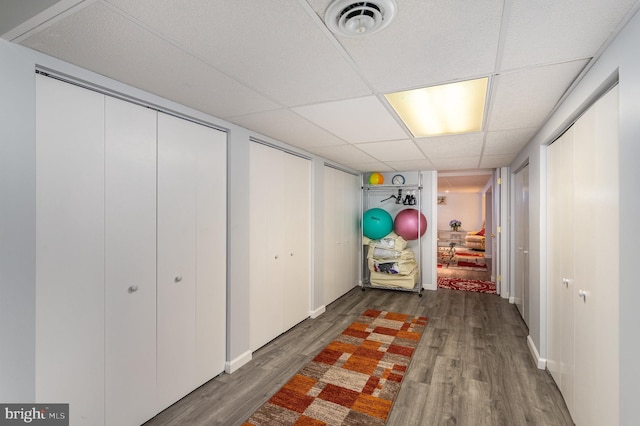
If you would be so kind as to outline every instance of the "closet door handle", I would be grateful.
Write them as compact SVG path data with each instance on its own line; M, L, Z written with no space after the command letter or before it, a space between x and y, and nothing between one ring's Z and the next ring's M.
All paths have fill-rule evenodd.
M587 291L581 289L579 290L578 291L578 296L583 299L584 303L585 301L586 303Z
M177 283L181 282L182 281L182 277L181 275L177 275L174 279L174 282Z
M562 282L565 286L566 287L568 288L569 283L569 279L565 278L564 279L563 277Z
M132 285L128 288L128 293L130 293L130 294L135 292L138 291L138 285L134 285L136 284Z

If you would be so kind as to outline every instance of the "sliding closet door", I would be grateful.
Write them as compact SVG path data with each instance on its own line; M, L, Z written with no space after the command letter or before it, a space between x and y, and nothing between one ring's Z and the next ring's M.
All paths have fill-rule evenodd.
M574 236L573 225L574 210L573 206L574 186L574 131L573 127L547 148L547 233L548 237L547 260L547 333L548 338L547 367L563 395L568 409L574 417L574 299L575 295L573 243Z
M282 152L284 178L283 229L286 236L286 246L284 250L283 275L283 331L287 330L309 317L310 305L310 227L311 206L310 185L311 162L303 158L288 154Z
M196 375L197 385L203 384L224 371L226 355L226 328L227 234L226 230L227 218L227 174L226 133L218 130L198 125L193 125L198 137L193 139L193 147L196 152L196 236L196 253Z
M296 324L309 316L310 267L310 161L253 141L250 146L250 247L250 349L256 350Z
M354 287L357 283L358 277L357 267L359 230L360 182L359 177L336 169L332 167L324 166L325 188L324 198L325 206L325 234L324 245L325 249L324 286L325 304L331 303Z
M251 203L250 218L250 348L255 351L281 333L284 319L282 291L284 287L281 279L283 271L281 259L284 248L284 235L280 232L284 226L283 205L285 199L283 166L281 152L258 143L250 143L250 186L249 190Z
M156 111L110 97L106 97L105 138L106 211L105 280L105 334L106 364L105 368L106 394L106 423L112 425L140 424L155 415L156 359Z
M220 147L220 137L224 138L224 133L165 114L158 113L158 189L157 210L158 214L157 285L157 381L159 408L163 409L224 369L224 357L217 359L224 353L226 305L226 257L222 245L226 246L226 232L225 215L218 210L226 210L225 179L213 183L209 180L219 177L220 170L212 170L223 166L222 161L226 162L225 150L219 152L210 145ZM219 154L224 160L216 159Z
M575 125L575 282L576 292L575 321L576 325L575 344L575 424L582 425L618 424L619 378L618 300L619 266L619 176L618 91L616 87L603 97L581 117Z
M529 166L527 165L515 174L515 214L514 223L515 233L514 237L515 243L515 263L514 267L515 271L514 294L515 304L527 326L529 325L529 261L528 257L529 219L529 187Z
M340 287L339 282L340 276L340 272L335 264L341 244L340 236L342 219L337 213L339 200L335 195L336 188L338 185L338 170L325 166L324 169L324 284L324 300L325 306L337 299L340 295Z
M339 172L341 176L343 184L343 199L344 207L342 217L343 250L345 261L345 269L341 287L341 295L346 293L358 285L358 278L359 242L360 232L359 225L360 221L361 191L360 177L344 172Z
M36 384L36 402L64 402L70 404L71 424L104 424L104 243L104 182L104 96L46 77L36 76L36 206Z

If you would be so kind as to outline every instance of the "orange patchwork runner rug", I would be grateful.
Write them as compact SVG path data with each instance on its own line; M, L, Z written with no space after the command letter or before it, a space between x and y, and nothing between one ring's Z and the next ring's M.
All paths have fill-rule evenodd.
M279 425L384 425L400 388L401 383L427 322L427 318L376 310L367 310L263 405L242 425Z

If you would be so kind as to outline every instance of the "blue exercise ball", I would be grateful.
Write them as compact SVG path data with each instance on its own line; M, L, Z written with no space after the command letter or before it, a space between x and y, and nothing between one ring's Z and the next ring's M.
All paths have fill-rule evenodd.
M390 214L385 210L378 208L373 208L366 211L363 215L362 228L363 226L363 234L367 237L374 240L381 239L393 231L393 220Z

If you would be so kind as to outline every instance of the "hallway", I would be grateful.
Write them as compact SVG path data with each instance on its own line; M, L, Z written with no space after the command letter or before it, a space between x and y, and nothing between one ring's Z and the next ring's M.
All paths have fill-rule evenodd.
M184 424L195 425L239 425L330 341L368 308L428 316L427 326L388 421L388 425L492 425L573 425L561 395L549 373L536 368L526 343L527 329L513 304L495 295L449 290L425 291L422 297L406 292L356 288L327 307L327 311L315 320L307 319L254 353L253 360L231 375L223 374L198 389L149 421L147 426Z

